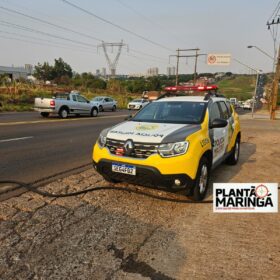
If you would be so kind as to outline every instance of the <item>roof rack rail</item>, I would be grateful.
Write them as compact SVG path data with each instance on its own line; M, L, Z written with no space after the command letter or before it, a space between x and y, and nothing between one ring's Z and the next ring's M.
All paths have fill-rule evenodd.
M225 96L216 92L215 90L215 92L211 91L208 91L204 98L204 100L208 100L213 97L218 97L225 98Z

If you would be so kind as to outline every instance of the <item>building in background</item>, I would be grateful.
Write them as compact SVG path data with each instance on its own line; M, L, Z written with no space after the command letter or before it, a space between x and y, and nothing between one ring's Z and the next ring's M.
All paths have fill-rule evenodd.
M147 76L149 77L154 76L158 76L159 72L159 68L157 67L151 67L153 68L149 68L147 71Z
M104 66L101 71L101 74L105 79L107 75L106 73L106 69Z
M98 78L101 74L100 69L96 69L96 76L98 76Z
M176 67L172 66L173 67L167 67L167 76L175 76L176 74Z
M26 64L25 67L4 66L0 66L0 75L5 75L12 80L16 80L21 78L26 79L27 79L28 76L32 74L33 70L33 66L29 64Z

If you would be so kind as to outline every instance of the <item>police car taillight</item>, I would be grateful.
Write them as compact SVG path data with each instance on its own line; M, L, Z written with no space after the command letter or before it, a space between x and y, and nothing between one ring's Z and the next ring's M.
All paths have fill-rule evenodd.
M55 105L55 100L51 100L50 102L50 106L54 107Z

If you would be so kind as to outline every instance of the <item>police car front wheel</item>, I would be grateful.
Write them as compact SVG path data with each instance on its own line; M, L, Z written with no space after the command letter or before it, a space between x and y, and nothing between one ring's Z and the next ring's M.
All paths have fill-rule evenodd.
M197 175L194 182L193 194L192 194L191 198L196 201L200 201L203 200L206 194L208 188L210 171L209 164L209 163L206 157L202 157L202 158L200 161L197 173Z

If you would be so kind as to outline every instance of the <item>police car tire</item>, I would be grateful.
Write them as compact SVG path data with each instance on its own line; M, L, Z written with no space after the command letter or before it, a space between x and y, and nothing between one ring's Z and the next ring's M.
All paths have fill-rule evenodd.
M206 157L202 157L200 161L196 177L194 183L193 193L192 194L191 199L195 201L202 201L206 195L209 183L210 171L210 167L208 159ZM207 180L205 188L203 192L201 192L199 184L200 180L201 173L204 166L208 167L207 168Z
M231 152L229 157L226 159L226 163L229 165L236 165L239 159L240 147L240 138L238 137L235 142L235 144ZM238 148L237 157L235 153L237 147L238 147ZM236 147L237 144L238 146Z

